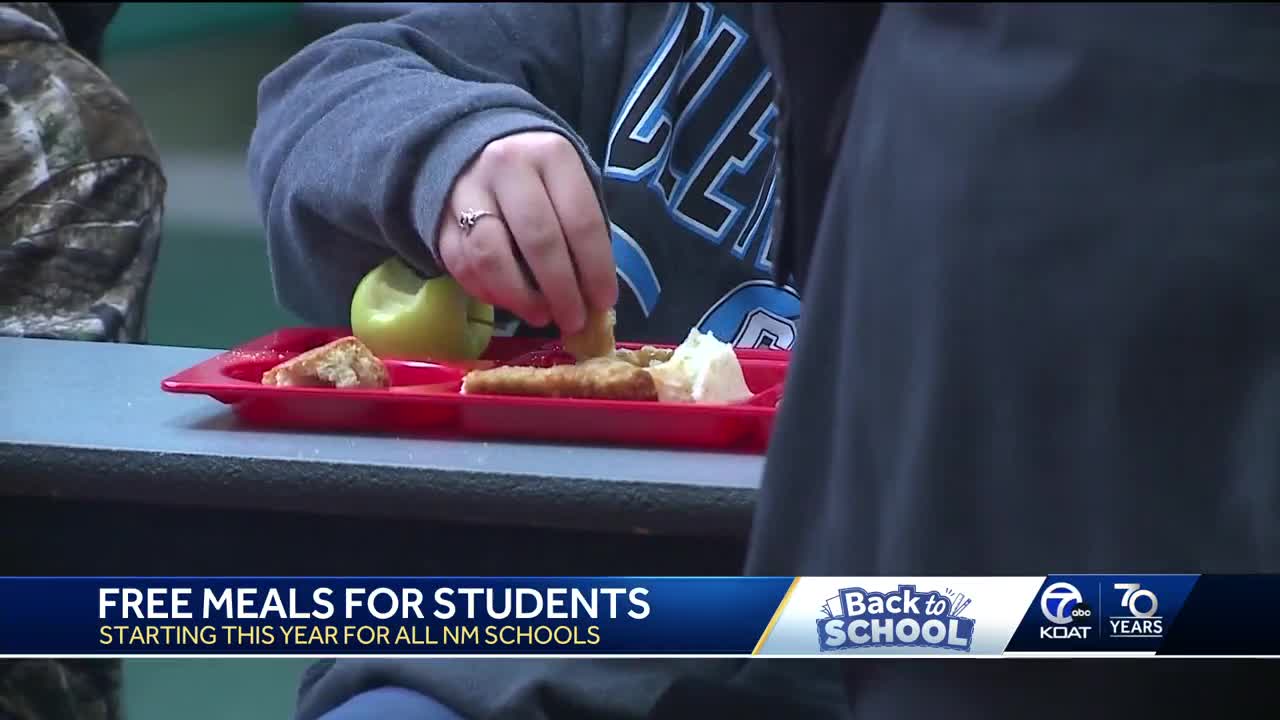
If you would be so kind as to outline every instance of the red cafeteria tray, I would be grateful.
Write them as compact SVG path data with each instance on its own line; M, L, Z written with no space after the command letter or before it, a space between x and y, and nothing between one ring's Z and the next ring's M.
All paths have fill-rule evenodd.
M228 351L162 381L166 392L208 395L231 406L244 421L257 426L392 433L432 433L468 437L607 443L663 447L691 447L762 452L766 447L790 353L771 350L737 350L747 383L756 396L740 405L723 406L652 402L472 395L459 393L465 367L427 362L384 359L393 385L388 389L343 389L264 386L259 382L264 371L286 359L349 334L342 330L295 328L278 331ZM494 338L483 359L497 363L544 364L567 361L556 343L540 339ZM622 347L638 348L638 344L620 343Z

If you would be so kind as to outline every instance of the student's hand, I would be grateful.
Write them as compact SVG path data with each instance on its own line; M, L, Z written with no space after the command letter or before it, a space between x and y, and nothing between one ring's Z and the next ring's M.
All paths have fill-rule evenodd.
M551 132L524 132L491 142L456 180L443 209L438 229L438 250L446 269L473 298L506 308L536 327L554 321L565 335L582 331L588 309L604 310L615 306L618 291L611 245L597 195L575 147L561 135ZM468 234L459 226L458 217L470 209L493 213L479 218Z

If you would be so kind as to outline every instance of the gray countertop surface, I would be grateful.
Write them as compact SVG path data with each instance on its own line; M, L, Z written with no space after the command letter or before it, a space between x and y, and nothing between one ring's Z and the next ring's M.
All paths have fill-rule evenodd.
M441 440L425 438L261 430L242 425L230 408L204 396L163 393L160 381L221 351L200 349L0 338L0 494L378 516L415 516L452 521L541 526L600 531L745 535L764 458L755 455L585 446Z

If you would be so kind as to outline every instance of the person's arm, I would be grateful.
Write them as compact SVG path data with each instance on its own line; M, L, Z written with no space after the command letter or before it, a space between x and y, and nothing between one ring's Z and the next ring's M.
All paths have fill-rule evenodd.
M580 97L586 65L583 14L622 11L608 6L440 3L395 20L349 26L310 45L262 81L259 98L259 116L249 152L250 176L267 228L271 268L279 302L311 322L344 326L353 289L365 272L395 253L428 278L444 270L435 245L437 225L454 181L474 157L491 142L524 131L549 130L568 138L577 148L598 189L598 176L573 128L581 107L591 99Z

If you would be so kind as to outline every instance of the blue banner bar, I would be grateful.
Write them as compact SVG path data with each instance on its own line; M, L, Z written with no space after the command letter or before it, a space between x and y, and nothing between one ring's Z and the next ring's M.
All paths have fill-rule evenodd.
M1280 602L1280 575L1078 575L984 578L896 577L810 577L332 578L0 578L0 656L391 656L488 655L910 657L1041 656L1280 657L1280 626L1273 619Z
M794 578L632 578L71 578L0 578L0 655L166 655L589 654L750 654Z

